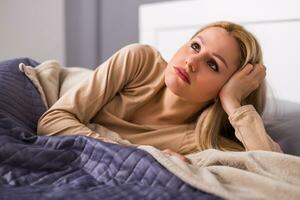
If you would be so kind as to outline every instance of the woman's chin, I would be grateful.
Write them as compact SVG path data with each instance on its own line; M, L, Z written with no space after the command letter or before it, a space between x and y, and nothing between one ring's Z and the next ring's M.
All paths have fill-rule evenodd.
M168 89L173 93L177 95L180 94L180 90L183 90L180 88L180 84L179 84L177 79L176 81L176 78L169 75L170 76L165 76L165 83Z
M176 79L172 77L166 77L165 80L166 87L167 87L169 91L170 91L175 95L183 99L187 99L185 97L184 91L186 91L186 89L184 89Z

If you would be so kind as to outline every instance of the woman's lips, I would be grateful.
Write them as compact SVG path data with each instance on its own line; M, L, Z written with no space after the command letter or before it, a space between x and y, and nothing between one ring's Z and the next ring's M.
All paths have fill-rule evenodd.
M188 73L182 68L174 66L175 71L178 76L184 81L189 84L190 84L190 79Z

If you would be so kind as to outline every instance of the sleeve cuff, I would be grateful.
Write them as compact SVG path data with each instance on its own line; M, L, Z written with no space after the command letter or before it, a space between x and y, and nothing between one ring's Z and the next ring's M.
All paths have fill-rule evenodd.
M228 118L231 124L235 121L243 114L247 112L255 111L256 113L256 111L253 105L249 104L250 105L245 105L240 107L234 111L231 115L228 116Z

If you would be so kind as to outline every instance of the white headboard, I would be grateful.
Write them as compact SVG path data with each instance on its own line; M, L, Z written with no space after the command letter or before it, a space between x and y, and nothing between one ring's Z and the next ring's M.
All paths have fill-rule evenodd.
M208 23L221 20L229 20L243 25L249 30L256 35L262 47L264 55L264 61L267 68L267 81L271 87L271 91L276 98L287 100L300 103L300 0L200 0L187 0L185 1L176 1L141 5L139 12L140 42L150 44L156 47L162 54L164 58L168 61L178 48L188 40L197 29Z

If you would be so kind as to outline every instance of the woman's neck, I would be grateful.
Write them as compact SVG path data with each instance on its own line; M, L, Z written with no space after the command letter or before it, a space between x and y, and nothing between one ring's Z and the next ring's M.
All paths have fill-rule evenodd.
M167 87L165 87L162 95L160 100L163 105L162 106L163 109L160 112L158 116L159 120L160 121L172 124L175 124L188 123L192 121L197 117L198 117L199 113L203 108L207 106L207 103L198 103L190 102L176 95Z

